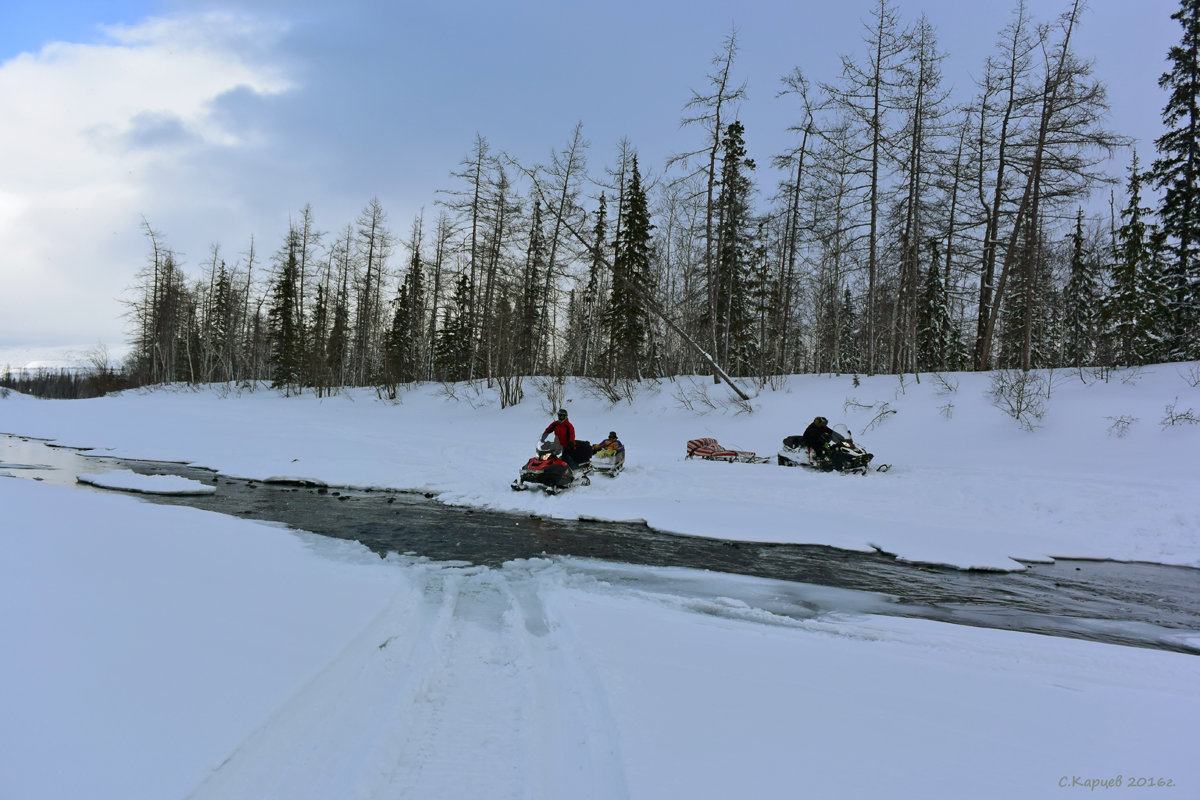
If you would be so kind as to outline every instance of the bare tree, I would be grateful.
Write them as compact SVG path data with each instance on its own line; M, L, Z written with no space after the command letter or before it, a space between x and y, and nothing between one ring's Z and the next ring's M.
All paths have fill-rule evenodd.
M997 317L1010 271L1014 264L1023 271L1023 291L1033 292L1035 254L1045 206L1054 206L1075 200L1103 177L1094 168L1129 140L1106 130L1102 123L1108 109L1104 85L1091 78L1091 63L1080 61L1071 48L1072 35L1082 12L1082 0L1076 0L1058 21L1059 39L1050 45L1050 26L1040 26L1036 39L1041 58L1041 76L1027 96L1034 113L1030 132L1016 153L1015 167L1024 172L1024 187L1013 219L994 301L985 309L981 303L980 336L976 349L976 368L987 369ZM1032 300L1027 296L1025 330L1021 361L1024 370L1030 366Z
M547 341L555 319L557 306L555 287L556 281L562 275L558 269L559 247L565 233L562 222L570 208L577 206L579 191L578 181L586 171L586 151L589 145L582 135L582 123L577 123L572 133L570 141L562 153L552 152L550 167L545 170L547 177L546 190L553 193L552 200L554 206L548 209L552 216L553 222L549 243L548 259L543 296L544 300L538 334L538 341ZM533 364L535 373L538 365L536 356Z
M359 215L355 234L356 254L365 271L358 292L355 323L354 374L357 385L366 385L378 356L378 344L382 321L382 287L386 263L394 244L393 238L386 226L386 215L378 198L373 198Z
M895 6L888 0L877 0L870 23L865 24L869 54L866 66L861 66L847 55L842 58L842 83L822 86L833 101L855 120L865 142L865 149L854 153L868 176L865 201L867 208L867 267L865 353L865 369L870 374L877 369L876 340L877 285L879 270L878 237L880 212L884 187L881 182L881 171L889 139L888 114L894 101L893 94L899 79L899 68L905 49L905 41L900 31Z

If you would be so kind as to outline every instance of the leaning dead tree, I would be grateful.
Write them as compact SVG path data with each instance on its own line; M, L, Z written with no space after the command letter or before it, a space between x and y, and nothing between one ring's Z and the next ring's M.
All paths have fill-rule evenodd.
M620 288L637 296L643 306L679 336L681 340L712 368L714 376L724 382L742 401L750 401L749 396L735 384L732 379L711 354L702 347L684 331L682 327L669 317L658 302L641 287L637 285L624 284ZM534 191L544 204L552 208L556 217L555 224L560 226L586 248L592 249L580 226L568 218L569 208L548 205L545 192L536 172L518 165L531 181ZM594 255L610 274L614 274L612 263L596 247Z

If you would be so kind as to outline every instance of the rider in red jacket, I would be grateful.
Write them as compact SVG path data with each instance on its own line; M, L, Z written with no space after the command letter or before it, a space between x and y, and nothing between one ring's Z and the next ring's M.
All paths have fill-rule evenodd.
M562 449L562 457L574 471L577 466L573 451L575 439L575 431L573 425L568 419L568 413L566 409L560 409L557 413L557 419L547 426L543 433L543 438L552 431Z

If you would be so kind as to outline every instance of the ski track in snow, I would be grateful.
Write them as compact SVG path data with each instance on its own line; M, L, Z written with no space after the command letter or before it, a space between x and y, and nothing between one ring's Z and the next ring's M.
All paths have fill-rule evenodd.
M545 565L512 565L500 570L481 568L411 570L424 584L400 586L377 618L307 685L258 728L189 796L193 800L407 797L571 798L620 798L629 796L603 683L581 649L573 645L570 627L548 615L530 569L543 570Z

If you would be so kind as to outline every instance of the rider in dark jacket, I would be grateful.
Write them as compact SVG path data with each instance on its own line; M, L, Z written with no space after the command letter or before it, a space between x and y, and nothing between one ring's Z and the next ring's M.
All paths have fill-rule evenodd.
M828 421L825 417L817 416L805 430L801 437L800 441L803 446L814 451L818 454L822 453L826 447L835 437L835 433L828 425Z

